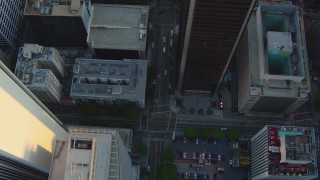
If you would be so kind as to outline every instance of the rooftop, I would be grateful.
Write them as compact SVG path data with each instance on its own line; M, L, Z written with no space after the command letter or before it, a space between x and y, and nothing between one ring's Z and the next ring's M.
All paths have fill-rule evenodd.
M51 16L81 16L84 6L83 7L84 0L26 0L25 8L24 11L24 15L32 15ZM87 3L88 0L86 0Z
M126 59L122 61L116 60L85 59L78 58L74 65L73 74L74 72L72 83L70 95L87 95L94 96L107 97L111 96L117 99L133 99L133 100L146 98L145 97L146 80L147 70L147 60L132 60Z
M52 62L53 64L57 64L57 63L54 59L54 54L55 48L45 47L33 44L25 44L24 47L20 48L19 51L17 61L16 63L15 74L22 82L28 86L40 86L46 84L47 82L48 77L58 75L58 77L62 76L63 72L63 68L57 70L61 70L56 75L49 66L43 65L46 64L41 62ZM56 65L59 66L61 65Z
M316 162L316 154L314 150L313 145L315 141L314 132L314 128L301 127L279 126L268 126L267 130L268 132L268 146L269 152L268 156L269 162L269 175L286 176L301 176L316 175L314 174L307 174L309 173L307 164Z
M310 87L308 71L308 63L305 48L304 38L300 38L304 35L303 28L302 19L297 6L291 5L291 3L277 6L268 4L269 1L264 1L257 9L256 13L253 14L248 24L248 34L256 34L249 37L248 41L249 47L251 83L251 87L261 87L261 93L267 96L284 97L306 97Z
M121 140L118 133L114 130L85 128L70 128L69 131L70 134L69 141L58 141L53 158L49 179L80 179L78 178L87 179L118 179L120 174L119 169L120 163L131 163L129 158L129 162L124 161L120 162L119 149L120 148L119 144ZM128 169L130 172L132 169Z
M93 4L92 11L90 29L88 37L88 42L93 48L104 49L114 49L137 50L145 50L146 46L148 19L149 10L148 6L124 5L100 4Z

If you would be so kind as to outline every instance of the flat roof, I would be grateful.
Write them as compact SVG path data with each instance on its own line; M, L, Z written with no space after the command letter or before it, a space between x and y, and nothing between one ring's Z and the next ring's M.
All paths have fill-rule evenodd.
M102 97L111 97L116 99L139 100L144 100L145 98L146 81L147 71L147 60L128 59L120 60L109 60L93 59L77 58L74 65L73 74L74 72L70 93L71 97L74 96Z
M44 69L49 67L37 67L40 63L38 62L44 61L44 63L50 62L49 61L58 66L59 65L54 59L54 54L55 48L47 47L43 47L43 48L42 52L37 53L31 52L32 55L30 59L25 57L24 54L25 53L24 49L28 49L28 44L23 47L20 48L17 59L15 70L15 74L17 78L21 80L26 86L32 87L36 87L47 86L48 79L51 75L52 76L56 79L57 76L54 73L51 69ZM64 73L63 72L63 68L62 70L58 68L56 69L60 70L59 75ZM33 46L33 44L31 44L31 46L36 47L42 47L40 46Z
M307 63L307 59L304 55L303 49L304 42L301 41L300 33L301 26L298 14L298 8L295 6L282 6L260 5L256 12L252 14L247 26L248 28L248 43L251 86L261 88L264 96L283 97L292 97L296 98L298 97L303 98L305 92L310 92L310 87ZM287 41L288 45L294 49L291 54L289 60L283 62L283 74L269 74L269 68L274 68L268 65L271 61L268 61L268 51L266 51L266 38L265 38L268 32L267 28L271 29L271 34L276 33L275 29L280 27L266 26L266 19L271 22L280 22L280 17L276 16L266 18L265 14L281 14L282 11L283 22L280 23L285 24L284 31L291 34L292 41ZM280 49L286 48L286 46L280 45ZM269 46L276 46L273 41ZM278 32L283 32L283 28L282 30ZM280 66L275 68L280 68Z
M43 3L40 3L40 1L30 0L26 0L25 8L24 11L24 15L46 16L81 16L84 7L83 4L84 0L43 0ZM89 0L85 0L86 3Z
M121 139L117 131L103 128L70 128L69 131L70 134L69 141L58 141L53 156L49 179L58 179L75 180L80 178L87 179L108 179L118 177L120 176L120 172L119 167L120 163L131 163L129 158L129 162L121 161L119 152L123 146L118 144ZM133 169L124 169L131 172Z
M148 6L128 5L97 4L93 4L92 9L92 13L90 19L90 24L88 38L88 42L93 48L104 49L114 49L137 50L145 50L146 46L148 19L149 10ZM143 34L140 38L139 33Z

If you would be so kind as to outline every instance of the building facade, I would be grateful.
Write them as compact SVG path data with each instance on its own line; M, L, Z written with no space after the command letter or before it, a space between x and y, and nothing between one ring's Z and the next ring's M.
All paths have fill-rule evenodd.
M36 35L38 44L46 46L55 47L87 47L86 38L87 38L91 4L89 0L60 0L56 1L52 0L26 0L24 12L24 16L30 25L32 29Z
M25 44L20 50L19 52L15 70L15 74L42 102L51 103L59 103L61 98L62 90L62 85L59 80L63 80L65 70L64 61L55 48L43 47L36 44Z
M76 103L81 103L93 101L100 105L106 105L131 102L136 103L139 107L144 108L145 104L146 76L147 78L147 60L125 59L123 61L117 60L84 59L77 58L73 68L73 73L74 73L71 86L70 95Z
M294 111L308 100L308 95L310 91L310 81L308 63L308 58L307 54L304 34L303 19L298 7L291 4L291 1L282 1L282 4L270 4L269 1L261 1L255 12L251 16L246 30L241 38L238 49L238 108L241 113L255 112L272 113L289 113Z
M27 87L0 61L0 94L1 98L0 105L1 111L0 124L1 122L0 131L0 179L47 179L49 171L56 139L67 140L68 138L68 133L62 126L62 124L46 106L39 101Z
M92 8L92 14L90 18L90 28L88 37L87 41L89 46L96 58L101 59L112 59L116 60L129 59L145 59L146 57L148 20L149 10L148 6L126 5L98 4L94 4Z
M313 128L288 126L277 126L270 125L266 126L251 138L251 179L254 180L270 179L274 180L309 179L315 179L318 177L317 162L317 157L315 149L315 133Z
M181 1L182 5L181 17L179 31L178 54L178 78L178 91L182 93L195 91L214 92L222 81L222 77L225 72L234 51L234 48L237 43L237 39L241 34L255 0L244 0L240 1L234 0L216 0L212 1L190 0Z
M8 46L12 47L14 44L15 37L18 30L18 27L21 21L22 17L22 13L21 8L23 4L23 0L16 0L14 1L0 1L0 25L1 23L0 32L0 45L3 46Z
M125 146L118 132L114 130L108 129L78 128L70 128L69 131L70 135L68 141L58 141L56 147L51 167L49 180L62 179L68 180L71 179L98 179L121 180L139 180L139 167L132 165L131 159Z

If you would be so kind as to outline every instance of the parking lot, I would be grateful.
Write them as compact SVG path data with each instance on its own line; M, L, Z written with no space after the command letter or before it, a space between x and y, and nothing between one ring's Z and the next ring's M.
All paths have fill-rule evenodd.
M172 147L175 153L174 162L177 166L178 170L178 175L179 179L193 179L220 180L227 180L231 179L240 180L246 179L247 175L247 171L243 171L239 168L233 167L232 154L232 150L229 144L226 140L222 140L204 139L198 138L190 139L182 137L177 137L173 143L172 142Z

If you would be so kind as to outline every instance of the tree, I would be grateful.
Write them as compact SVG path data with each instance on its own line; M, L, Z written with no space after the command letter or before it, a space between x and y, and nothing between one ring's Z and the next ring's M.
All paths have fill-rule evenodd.
M80 113L85 116L94 116L99 114L99 107L97 105L93 104L85 103L86 104L81 104L80 107Z
M174 157L174 153L172 148L166 148L163 153L163 157L165 160L172 161Z
M108 115L114 116L119 114L120 112L119 113L119 108L115 105L111 105L107 107L107 111Z
M142 145L140 148L140 154L144 156L146 156L148 153L148 147L146 145Z
M238 131L234 129L230 129L229 131L228 129L227 135L228 139L237 141L240 137L240 135L239 131Z
M193 128L185 128L184 131L184 136L188 138L194 138L196 135L196 130Z
M213 113L214 112L210 109L208 109L207 112L208 115L212 115Z
M123 109L123 112L125 117L130 119L133 118L137 117L139 112L139 110L136 104L126 104Z
M215 129L213 132L213 138L217 139L221 139L224 138L224 134L222 130L220 129Z
M209 136L209 130L206 128L202 129L200 131L200 137L203 138L208 138Z
M150 66L150 67L147 68L147 76L148 78L152 78L156 76L156 69L155 68Z
M190 114L194 114L195 113L195 109L194 108L190 108L189 111Z
M140 170L140 175L143 177L147 175L148 173L147 169L144 167L143 166Z
M164 164L160 164L159 169L158 167L157 175L156 179L159 180L176 180L177 178L177 168L175 164L171 163L162 163Z
M199 109L198 112L198 114L202 115L204 113L203 109Z

